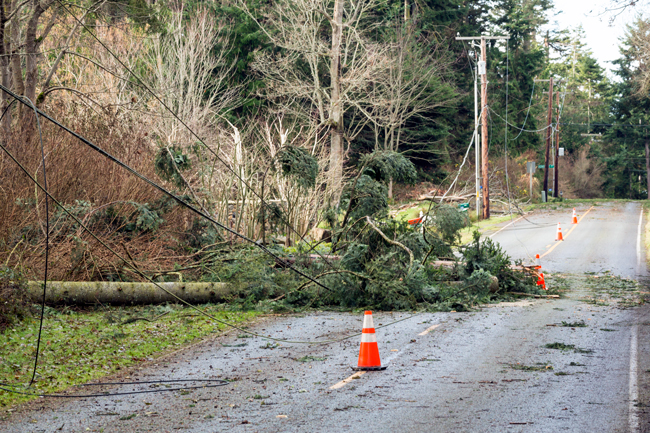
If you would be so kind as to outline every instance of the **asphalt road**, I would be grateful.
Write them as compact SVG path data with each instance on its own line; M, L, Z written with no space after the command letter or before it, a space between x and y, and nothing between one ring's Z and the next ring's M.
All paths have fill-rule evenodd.
M529 264L534 262L535 255L540 254L543 271L567 273L602 273L608 271L621 277L636 278L648 276L644 253L642 235L645 222L642 218L642 206L636 202L614 202L591 205L576 206L576 211L579 223L572 225L572 208L564 208L552 211L537 211L519 218L514 217L512 222L502 226L500 230L489 235L493 240L497 241L514 260L520 259ZM558 222L560 225L564 240L556 243Z
M354 375L351 367L357 363L360 336L327 345L277 344L261 338L244 338L237 330L130 372L128 380L191 378L218 378L231 380L227 386L180 392L65 400L42 399L16 411L8 420L0 423L1 432L223 432L514 432L649 432L650 306L624 308L638 293L622 287L619 281L606 275L645 276L645 254L636 255L640 206L630 203L580 209L584 217L572 232L570 224L563 226L566 241L554 243L557 220L565 214L532 214L494 235L513 256L539 252L546 272L594 272L598 275L574 275L572 288L563 299L523 301L486 307L477 312L416 314L376 312L374 316L381 357L387 370ZM304 316L266 317L251 328L260 333L286 339L318 340L343 338L361 331L363 314L316 312ZM545 347L552 342L575 346L563 351ZM130 391L134 386L112 387L113 391ZM550 226L551 240L546 240Z

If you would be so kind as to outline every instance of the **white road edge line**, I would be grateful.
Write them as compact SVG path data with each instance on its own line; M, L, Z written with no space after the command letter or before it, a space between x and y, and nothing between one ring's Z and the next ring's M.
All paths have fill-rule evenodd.
M628 423L630 432L637 432L639 428L639 423L637 409L638 396L637 373L637 340L638 328L637 324L634 324L631 329L630 344L629 389L629 398ZM641 272L641 235L643 216L643 207L640 212L637 235L637 272Z
M358 371L346 379L343 380L330 387L329 389L332 390L340 388L344 386L348 383L358 378L366 373L366 371Z
M427 334L431 331L440 326L440 324L436 324L428 328L424 331L418 334L419 336L423 336Z
M640 212L639 223L638 222L637 244L637 273L641 272L640 266L641 268L641 235L642 231L643 211L643 207Z
M629 391L629 404L628 417L629 431L634 433L638 431L639 427L639 423L637 409L638 396L637 377L637 325L635 324L631 327L630 348L630 358Z
M525 217L522 214L522 216L506 225L496 232L488 236L490 238L491 238L506 228L515 223L521 219Z

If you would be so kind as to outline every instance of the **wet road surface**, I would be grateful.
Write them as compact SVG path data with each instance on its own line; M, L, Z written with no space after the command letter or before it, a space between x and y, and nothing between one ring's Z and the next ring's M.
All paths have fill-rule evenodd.
M578 205L576 208L579 224L572 224L572 208L563 208L553 211L537 211L519 218L513 216L513 222L504 224L500 230L490 235L514 260L520 259L529 264L533 263L536 254L540 255L544 271L567 273L601 273L607 271L622 277L633 278L648 276L647 267L642 252L645 248L641 237L646 222L642 217L642 205L637 202L611 202L592 205ZM564 240L560 242L555 242L559 222Z
M130 372L128 380L191 378L216 378L232 380L227 386L180 392L65 400L42 399L16 411L7 421L0 421L0 431L9 433L40 432L224 432L396 432L650 432L648 420L650 365L650 307L623 308L630 297L639 295L628 290L601 290L592 284L605 278L602 274L570 277L576 282L562 299L524 301L488 306L477 312L416 314L379 312L373 313L384 371L353 375L351 367L357 363L360 337L325 345L278 344L258 337L246 338L237 330ZM318 340L341 338L361 331L363 314L316 312L306 315L263 318L251 330L283 339ZM602 214L592 209L565 241L544 257L544 267L557 273L567 260L556 259L561 254L572 254L571 242L579 243L580 230L592 223L607 225L616 212L638 225L640 207L623 205L621 212L614 205ZM614 240L603 235L582 265L577 258L573 266L605 266L606 270L626 276L644 271L635 256L614 249ZM621 244L636 251L637 229L621 228L623 236L634 236ZM627 256L620 267L605 254ZM574 348L560 350L545 347L558 342ZM531 222L539 218L557 219L557 215L530 215ZM535 248L547 251L545 238ZM132 386L110 388L114 391L132 390ZM586 326L561 326L583 322ZM599 237L592 233L584 241Z

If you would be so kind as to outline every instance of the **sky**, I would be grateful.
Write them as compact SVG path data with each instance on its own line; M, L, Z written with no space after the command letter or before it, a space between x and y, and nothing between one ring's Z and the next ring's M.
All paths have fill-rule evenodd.
M554 0L555 6L548 16L550 28L576 28L582 24L586 37L585 42L601 65L609 71L611 77L612 64L607 62L614 60L619 57L619 38L623 37L625 32L625 25L633 22L639 12L648 11L647 7L639 6L627 9L615 17L610 25L610 20L617 12L606 12L607 7L612 5L611 0Z

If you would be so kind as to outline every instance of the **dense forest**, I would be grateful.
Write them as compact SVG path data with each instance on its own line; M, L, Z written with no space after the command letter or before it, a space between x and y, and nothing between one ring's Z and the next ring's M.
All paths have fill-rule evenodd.
M648 198L650 194L648 134L650 22L641 18L628 27L612 80L588 49L582 28L547 30L552 0L420 0L413 2L365 0L225 0L221 2L0 0L0 145L0 261L6 274L41 280L48 264L50 278L64 280L172 280L176 278L231 282L240 289L242 303L270 298L305 304L372 305L400 308L447 299L439 282L453 280L478 297L488 293L493 276L504 290L533 290L535 284L510 270L507 256L488 240L460 245L460 233L469 217L442 199L430 203L425 220L415 227L396 216L396 208L423 193L464 197L475 207L474 112L480 50L476 42L457 40L457 36L510 36L486 41L487 117L478 121L488 126L490 199L504 213L540 199L544 170L536 170L531 192L525 162L544 164L547 135L566 151L560 158L559 192L563 198ZM456 259L455 250L464 258L451 274L429 265L434 259ZM549 96L553 120L548 126ZM556 82L549 95L549 78Z

